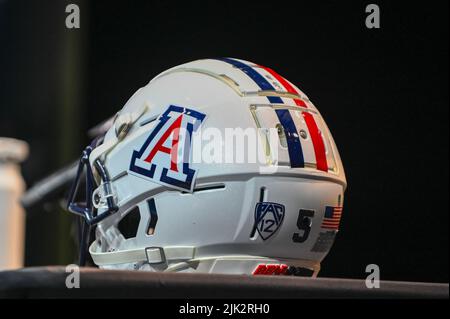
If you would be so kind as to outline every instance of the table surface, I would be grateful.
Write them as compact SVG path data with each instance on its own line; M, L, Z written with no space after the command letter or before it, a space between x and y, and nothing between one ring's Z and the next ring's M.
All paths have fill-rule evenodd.
M71 272L66 272L66 268L61 266L51 266L47 267L34 267L8 271L0 271L0 298L136 298L389 298L449 298L449 284L385 281L380 281L380 288L366 288L365 280L349 279L321 278L311 278L284 276L260 276L172 273L161 273L134 271L102 270L95 268L80 268L79 277L80 289L66 287L66 280Z

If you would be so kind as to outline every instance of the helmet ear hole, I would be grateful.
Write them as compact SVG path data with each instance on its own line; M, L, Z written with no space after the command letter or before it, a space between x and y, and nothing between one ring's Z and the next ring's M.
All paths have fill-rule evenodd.
M136 237L138 228L140 221L141 216L140 215L140 211L138 206L135 206L132 210L125 215L119 222L117 227L123 236L127 239Z

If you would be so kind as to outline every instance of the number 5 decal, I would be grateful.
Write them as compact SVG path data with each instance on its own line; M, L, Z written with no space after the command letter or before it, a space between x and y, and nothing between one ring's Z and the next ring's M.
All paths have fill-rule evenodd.
M293 242L298 243L302 243L306 241L309 235L311 229L312 223L312 216L313 218L315 212L312 210L300 209L297 221L297 228L298 228L300 232L296 233L294 233L292 238Z

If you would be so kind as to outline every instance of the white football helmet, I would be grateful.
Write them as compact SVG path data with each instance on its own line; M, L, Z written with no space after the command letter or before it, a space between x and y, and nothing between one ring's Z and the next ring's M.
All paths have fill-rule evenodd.
M199 60L184 64L163 72L134 94L116 116L113 124L104 137L97 139L84 151L69 201L68 210L84 217L85 223L81 243L80 264L84 263L84 247L88 246L90 229L96 225L95 238L89 248L92 259L100 268L242 274L317 274L323 259L331 247L339 227L346 181L340 157L332 137L318 110L301 90L271 69L246 61L229 58ZM86 203L82 205L74 202L84 165L86 169Z

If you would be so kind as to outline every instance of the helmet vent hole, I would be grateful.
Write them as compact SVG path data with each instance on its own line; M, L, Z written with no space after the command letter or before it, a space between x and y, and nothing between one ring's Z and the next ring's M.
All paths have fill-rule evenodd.
M193 193L197 193L209 191L213 191L225 189L225 185L223 184L217 184L213 185L209 185L203 186L198 187L193 190ZM183 194L191 194L191 193L184 191L180 192Z
M267 191L266 187L261 187L260 190L259 198L259 202L265 202L267 198ZM255 240L258 238L257 229L257 225L256 220L253 225L252 230L250 234L250 238L251 240Z
M144 119L141 123L140 121L139 126L141 126L141 127L151 123L157 120L159 116L159 114L158 114L156 115L155 115L147 119Z
M207 186L199 187L195 189L194 188L194 192L198 193L199 192L208 191L224 189L225 187L225 185L223 184L219 184L215 185L211 185Z
M156 201L152 198L147 201L147 202L149 206L150 218L150 220L146 231L147 235L154 235L156 227L157 222L158 220L158 216L155 202Z
M259 202L264 202L265 200L266 195L267 191L266 187L261 187L260 190Z
M118 224L118 228L119 230L126 239L137 237L136 236L140 220L140 213L139 208L140 207L136 206L122 218Z

